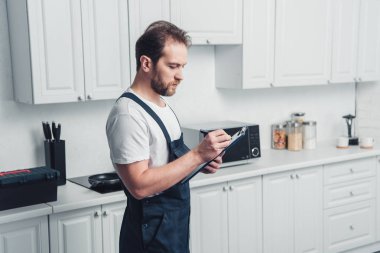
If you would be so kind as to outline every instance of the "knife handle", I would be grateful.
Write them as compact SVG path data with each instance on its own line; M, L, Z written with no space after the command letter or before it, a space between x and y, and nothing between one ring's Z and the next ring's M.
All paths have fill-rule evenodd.
M45 139L46 140L48 140L47 128L46 127L46 122L42 122L43 132Z
M47 134L47 138L50 142L52 138L52 135L50 125L47 121L46 124Z
M52 132L54 139L55 142L57 139L57 135L56 134L57 130L55 122L53 120L52 125Z
M58 126L56 130L56 137L55 138L58 143L60 141L61 129L61 124L58 124Z

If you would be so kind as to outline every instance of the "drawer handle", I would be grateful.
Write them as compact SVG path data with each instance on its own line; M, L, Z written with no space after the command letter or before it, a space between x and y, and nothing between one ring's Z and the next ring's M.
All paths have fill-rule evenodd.
M354 194L351 190L350 192L350 196L354 196Z
M351 224L349 228L351 229L349 230L354 230L354 226L352 225Z
M350 168L350 172L353 173L354 173L354 169L352 168Z
M224 186L223 189L224 193L225 192L228 190L227 186Z

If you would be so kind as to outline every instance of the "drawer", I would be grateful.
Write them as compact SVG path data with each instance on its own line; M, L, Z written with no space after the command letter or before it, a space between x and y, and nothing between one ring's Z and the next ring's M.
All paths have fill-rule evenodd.
M361 201L372 199L374 199L376 195L376 179L374 176L373 178L361 179L362 180L349 181L348 183L344 183L325 186L324 193L324 207L327 208L335 207L343 205L350 204Z
M324 214L324 252L339 252L368 244L375 241L375 200L371 200L326 210Z
M368 158L366 159L352 160L344 162L337 163L326 165L324 167L324 181L325 185L344 182L357 179L374 176L376 172L376 158Z

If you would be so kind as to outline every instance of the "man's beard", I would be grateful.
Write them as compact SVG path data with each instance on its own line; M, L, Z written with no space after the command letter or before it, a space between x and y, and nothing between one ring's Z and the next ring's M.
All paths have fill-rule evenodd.
M162 81L160 77L156 74L154 78L151 81L151 86L154 91L162 96L171 96L175 94L175 88L169 90L169 86L170 87L174 84L179 84L179 82L170 82L166 84Z

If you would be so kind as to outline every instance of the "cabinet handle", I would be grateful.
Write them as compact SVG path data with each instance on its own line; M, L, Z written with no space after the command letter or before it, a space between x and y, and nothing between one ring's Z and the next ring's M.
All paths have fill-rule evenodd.
M331 83L330 80L327 80L327 84L330 84Z
M362 80L362 78L359 77L358 80L360 83Z
M211 43L209 39L206 39L206 43L209 44Z
M354 226L352 225L349 226L350 230L354 230Z
M89 94L88 96L87 94L87 99L91 100L92 98L93 97Z
M290 176L291 179L294 179L294 175L292 173Z
M354 172L353 168L350 168L350 172L353 173L354 173Z
M357 82L357 78L353 78L354 82L356 83Z
M99 211L95 211L94 216L96 218L100 216Z
M108 214L108 213L107 210L103 211L103 215L105 218Z
M298 179L300 178L298 174L295 175L297 180Z
M354 196L354 195L353 191L350 191L350 196Z
M83 98L81 94L79 97L78 95L78 100L81 101L83 100Z
M225 192L228 190L227 186L224 186L223 189L224 193Z
M274 87L274 84L272 83L270 83L270 87Z
M233 191L234 189L235 188L231 185L232 186L229 186L230 191Z

